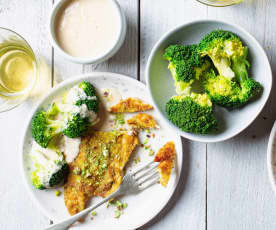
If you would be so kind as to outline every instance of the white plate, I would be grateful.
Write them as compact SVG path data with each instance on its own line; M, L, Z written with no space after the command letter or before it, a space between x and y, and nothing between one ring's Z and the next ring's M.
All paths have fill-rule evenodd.
M127 202L128 206L125 210L124 214L118 219L113 218L115 208L111 207L107 208L105 205L97 209L97 216L91 221L88 217L85 222L74 227L71 229L79 229L83 230L88 229L115 230L134 229L140 227L148 222L156 216L167 204L174 192L178 183L182 168L182 145L180 137L171 129L165 128L166 126L158 113L153 110L152 114L156 119L161 128L156 133L156 138L150 138L156 142L153 146L153 150L158 150L167 141L174 141L177 153L177 158L175 164L175 168L172 174L167 188L163 188L159 183L136 195L124 196L121 200ZM30 127L31 119L37 109L48 106L51 101L57 96L80 81L84 80L88 80L97 88L119 88L123 98L132 97L137 97L149 103L152 103L146 89L145 85L133 79L122 75L111 73L89 73L63 82L53 89L41 102L31 114L27 123L21 146L21 163L23 171L22 173L25 181L26 186L33 200L47 216L55 222L63 219L69 216L63 201L63 196L55 197L55 190L38 190L34 189L30 181L28 167L26 161L31 145L32 140ZM141 147L137 154L141 157L141 162L136 165L132 164L130 167L140 166L152 159ZM102 198L92 198L94 204Z
M271 132L268 144L267 153L267 164L269 176L269 180L270 180L272 187L275 193L276 193L276 121L275 121Z
M180 26L166 33L155 45L151 53L147 63L146 72L147 86L156 108L167 123L167 124L182 136L188 139L201 142L209 142L207 143L224 141L235 136L248 127L256 118L261 112L269 97L272 86L272 71L266 54L256 39L241 27L237 25L215 20L198 20ZM203 36L215 29L221 29L231 31L238 35L246 46L249 48L249 58L251 66L249 74L252 78L261 83L263 87L263 91L261 96L252 101L247 105L241 108L231 111L219 106L215 106L215 115L218 121L218 131L207 135L194 134L185 132L181 130L170 122L165 111L165 106L167 102L175 93L174 83L168 68L168 63L163 57L164 50L171 44L193 44L198 43Z

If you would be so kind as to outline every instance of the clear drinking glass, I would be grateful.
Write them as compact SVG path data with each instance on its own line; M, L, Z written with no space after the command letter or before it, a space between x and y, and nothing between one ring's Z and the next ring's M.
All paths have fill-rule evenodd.
M210 6L214 6L219 7L228 6L240 3L244 0L197 0L197 1Z
M4 28L0 28L0 112L7 111L15 107L20 104L27 99L37 80L38 74L37 72L38 66L36 57L32 49L25 39L14 31Z

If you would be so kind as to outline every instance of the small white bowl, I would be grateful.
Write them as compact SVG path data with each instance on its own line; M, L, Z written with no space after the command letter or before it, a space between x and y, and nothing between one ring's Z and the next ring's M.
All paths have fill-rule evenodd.
M267 151L267 165L269 177L270 182L275 193L276 195L276 121L275 121L272 129L271 132L269 139Z
M113 46L107 51L101 55L96 57L90 58L81 58L72 56L64 51L59 45L56 39L55 32L55 21L57 14L59 10L67 0L60 0L55 3L51 12L48 25L50 37L50 41L52 45L58 52L61 56L70 61L75 63L84 64L97 64L105 61L113 56L119 50L123 43L125 39L127 27L125 15L123 11L116 0L110 0L113 5L115 9L118 13L120 18L120 29L119 27L120 32L119 33L116 41L115 41Z
M185 138L196 141L208 143L224 141L237 135L249 126L256 118L260 113L268 100L272 86L272 71L267 57L263 49L253 36L252 36L240 26L221 21L211 20L198 20L182 25L166 33L156 44L151 52L147 63L146 72L146 76L147 86L155 106L169 126ZM242 108L231 111L219 106L215 106L215 115L218 121L218 129L215 133L203 135L184 132L177 127L168 120L165 110L165 106L168 100L174 95L176 95L173 80L168 69L168 63L163 57L164 50L171 44L193 44L198 43L203 36L215 29L221 29L231 31L239 36L243 42L249 49L249 58L251 65L249 73L251 77L261 83L263 87L262 95L258 98Z

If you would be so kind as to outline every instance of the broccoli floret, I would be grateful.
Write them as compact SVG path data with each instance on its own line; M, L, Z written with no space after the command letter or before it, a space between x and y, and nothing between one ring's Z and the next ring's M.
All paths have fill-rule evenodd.
M54 102L48 111L42 110L38 111L33 118L31 127L32 129L32 135L35 141L40 145L45 148L47 147L52 138L58 135L62 132L63 122L58 120L54 119L57 114L59 113L59 109L55 103Z
M246 59L248 51L247 47L244 47L239 37L231 32L227 31L219 30L215 30L205 36L200 42L198 48L199 46L199 51L202 56L209 56L217 69L220 75L230 79L234 78L236 73L240 71L239 68L240 64L246 72L246 67L248 63Z
M32 123L32 133L34 138L42 147L46 148L53 137L54 137L62 133L71 138L81 137L88 129L89 127L97 122L97 115L99 108L99 100L96 94L95 88L91 83L83 81L69 90L68 94L67 94L62 103L59 104L60 109L55 102L48 111L40 110L34 117ZM55 119L59 113L59 119Z
M44 186L39 176L38 177L39 172L38 170L33 172L32 173L31 177L32 183L34 186L36 188L40 190L43 190L47 188L45 187Z
M190 95L173 96L166 104L166 112L170 121L182 130L186 132L201 134L206 134L211 132L217 128L217 121L213 113L212 102L207 94L197 94L193 93Z
M190 92L191 86L194 81L199 79L202 73L208 69L210 65L210 63L206 58L202 58L198 52L197 45L170 45L165 51L164 58L170 62L168 67L172 74L173 78L175 82L176 92L179 94L189 94Z
M36 148L32 153L32 157L34 162L34 170L32 171L31 178L33 185L38 189L42 190L48 188L54 187L58 185L65 179L68 174L69 170L69 166L68 165L65 161L63 154L56 149L47 149L47 152L43 149Z
M261 89L261 85L257 82L250 78L243 77L242 81L239 81L235 78L231 80L225 77L220 75L216 75L215 71L212 70L205 74L203 84L205 89L207 93L210 97L213 102L218 105L229 108L237 108L242 106L248 102L252 98L259 93Z
M240 83L241 91L241 92L239 96L240 100L240 106L241 106L247 103L253 98L260 94L262 90L262 85L258 82L253 79L248 77L249 78L238 79L239 85Z
M94 87L91 83L84 81L80 83L79 83L78 87L83 90L86 96L86 97L81 98L76 101L76 105L81 106L79 105L85 104L87 107L89 111L93 111L96 113L98 113L99 107L99 100Z
M90 124L89 119L88 117L81 117L80 114L73 114L66 123L66 127L63 131L63 133L67 136L71 138L81 137L87 130Z
M239 96L240 92L240 88L236 81L233 81L225 77L220 75L216 75L215 71L214 70L210 70L209 72L205 74L203 84L204 87L206 92L214 103L221 106L231 108L239 107L240 105L240 101Z
M213 102L219 105L230 108L237 108L242 106L248 102L252 98L256 95L259 94L262 88L259 83L248 77L248 73L249 63L247 59L248 52L248 48L244 47L239 37L231 32L220 30L215 30L205 36L200 42L199 49L202 56L209 56L213 62L219 73L217 76L213 70L206 74L203 81L204 87Z
M81 137L88 129L92 125L96 123L97 119L97 115L99 108L99 100L94 87L91 83L84 81L70 89L64 100L63 108L65 120L65 127L63 133L67 136L71 138Z
M62 165L60 169L61 170L59 170L55 173L51 175L49 182L50 187L53 187L59 184L65 179L69 172L69 167L67 163L62 163Z

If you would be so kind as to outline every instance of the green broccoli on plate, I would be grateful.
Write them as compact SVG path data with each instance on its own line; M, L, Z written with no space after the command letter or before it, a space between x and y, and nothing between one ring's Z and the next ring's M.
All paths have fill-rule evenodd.
M32 162L33 160L34 169L31 174L31 180L34 187L41 190L54 187L60 184L66 177L69 171L69 167L65 160L64 156L57 148L53 147L49 148L46 150L39 146L33 150L31 154Z

